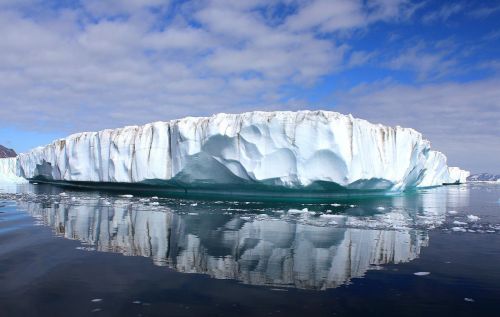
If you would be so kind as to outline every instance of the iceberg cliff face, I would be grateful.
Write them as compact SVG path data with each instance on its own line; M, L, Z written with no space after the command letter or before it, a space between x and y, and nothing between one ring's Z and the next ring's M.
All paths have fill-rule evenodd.
M349 189L401 190L414 187L434 186L449 182L450 176L444 154L430 150L430 142L423 139L421 134L412 129L378 125L340 113L321 111L301 111L297 112L254 112L239 114L219 114L211 117L189 118L96 132L78 133L18 156L19 175L29 179L38 178L60 181L112 182L127 183L158 183L186 188L199 188L219 186L233 189L239 186L268 186L295 189L317 189L329 191L340 186Z
M20 171L17 158L15 157L10 157L8 158L0 158L0 183L27 183L26 179L20 176Z
M448 168L449 174L449 182L452 183L465 183L470 175L470 173L469 171L461 170L460 168L456 167L450 167Z

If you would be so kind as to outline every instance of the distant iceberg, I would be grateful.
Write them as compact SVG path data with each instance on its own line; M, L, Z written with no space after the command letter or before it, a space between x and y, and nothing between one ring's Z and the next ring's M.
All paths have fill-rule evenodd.
M430 142L424 139L421 134L411 128L389 127L333 112L324 111L272 112L257 111L240 114L219 114L209 117L188 117L183 119L93 132L78 133L19 155L14 166L11 161L0 160L0 172L28 179L69 182L116 183L150 184L188 190L194 189L217 190L277 189L331 192L342 190L369 190L398 191L419 187L426 187L465 181L466 172L456 168L448 168L445 155L430 149Z

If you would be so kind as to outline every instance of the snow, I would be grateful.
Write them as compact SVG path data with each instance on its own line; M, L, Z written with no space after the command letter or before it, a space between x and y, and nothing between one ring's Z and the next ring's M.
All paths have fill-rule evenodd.
M166 122L156 122L140 126L130 126L118 129L78 133L22 154L11 162L15 167L8 167L8 174L4 170L5 161L0 161L0 171L3 175L22 176L29 179L37 177L61 181L113 182L131 183L144 182L168 184L186 188L207 187L217 184L234 188L240 185L267 185L298 189L319 184L337 184L350 189L376 189L397 191L415 187L437 186L449 182L454 182L457 172L461 181L463 171L457 168L448 168L444 154L430 150L430 142L424 139L421 134L411 128L389 127L329 111L267 112L256 111L242 114L218 114L211 117L192 117Z

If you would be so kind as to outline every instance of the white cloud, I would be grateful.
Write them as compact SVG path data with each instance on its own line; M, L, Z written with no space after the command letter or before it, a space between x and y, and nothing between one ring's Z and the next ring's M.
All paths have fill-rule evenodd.
M447 154L451 164L460 166L477 171L487 170L498 165L498 157L500 157L500 89L500 79L490 79L467 83L452 83L430 84L415 87L406 85L397 84L389 80L373 84L367 84L361 85L344 94L338 95L339 111L352 113L356 116L372 121L392 125L398 125L414 128L423 133L426 138L432 140L433 148L440 150Z
M441 22L447 21L449 18L464 11L467 6L463 3L457 2L459 3L451 3L445 4L438 10L432 11L422 17L422 20L424 23Z

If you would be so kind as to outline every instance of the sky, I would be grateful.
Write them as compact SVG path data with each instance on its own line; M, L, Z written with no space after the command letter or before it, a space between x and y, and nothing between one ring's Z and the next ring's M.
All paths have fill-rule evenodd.
M221 112L234 113L256 110L281 110L320 109L349 113L372 122L414 128L430 140L433 148L447 154L449 164L478 172L500 173L500 2L464 0L452 1L415 0L204 0L184 1L142 0L0 0L0 143L21 152L75 132L90 131L180 118L186 116L206 116Z

